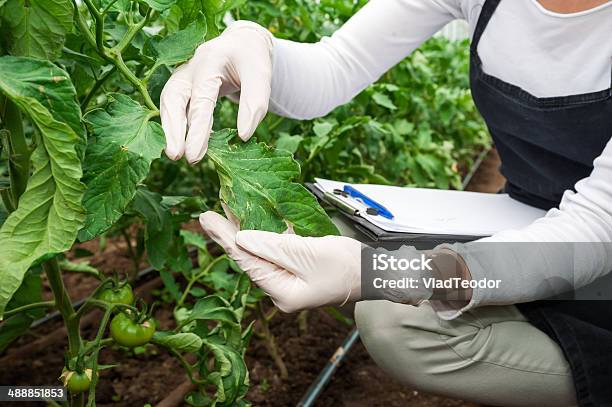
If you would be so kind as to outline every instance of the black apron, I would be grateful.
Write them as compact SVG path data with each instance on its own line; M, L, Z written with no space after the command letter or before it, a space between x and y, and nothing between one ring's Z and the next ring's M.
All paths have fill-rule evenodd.
M507 178L506 191L513 198L530 205L544 209L558 207L564 191L573 189L577 181L590 175L593 169L593 161L601 154L612 135L612 63L611 65L611 89L584 94L559 97L538 98L520 88L485 73L477 49L482 35L501 0L485 0L472 40L470 77L472 94L477 107L486 122L502 161L501 172ZM560 344L571 367L579 404L583 406L612 406L612 304L605 301L539 301L517 305L530 321Z

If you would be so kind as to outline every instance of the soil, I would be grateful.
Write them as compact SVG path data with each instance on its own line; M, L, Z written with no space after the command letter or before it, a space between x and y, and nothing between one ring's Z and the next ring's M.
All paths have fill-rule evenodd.
M270 323L271 330L276 337L278 346L289 373L289 380L281 380L278 369L269 355L261 339L253 337L246 358L250 373L251 387L247 398L255 406L295 406L333 353L342 343L352 328L339 321L323 310L312 310L307 313L307 330L301 331L296 315L277 314ZM141 406L147 403L154 405L187 379L178 362L164 351L153 346L149 346L139 354L113 347L104 349L99 357L102 364L118 364L115 368L101 371L96 403L100 406ZM376 366L361 343L357 342L317 401L316 406L368 407L373 406L408 406L425 407L434 406L473 407L473 404L426 394L407 388L391 378ZM64 341L35 351L27 358L4 364L0 356L0 385L57 385L63 362ZM133 266L121 239L110 239L105 252L101 253L96 241L77 246L95 254L88 258L92 265L110 274L113 270L131 270ZM494 150L488 156L480 169L475 175L468 189L495 193L503 184L503 178L498 174L499 158ZM97 285L95 279L77 273L64 275L72 298L83 298ZM62 321L52 321L38 327L14 343L11 348L17 348L62 326ZM172 328L172 315L169 309L160 307L154 315L162 328ZM90 327L84 334L91 337L95 334ZM41 405L33 403L21 403L20 406Z
M491 193L496 193L502 189L506 181L499 171L499 169L501 162L500 158L496 149L491 149L476 172L466 188L469 191Z
M302 333L294 316L279 314L272 322L271 327L281 347L283 359L289 370L290 380L283 382L279 377L278 370L269 357L266 350L261 342L256 342L250 349L247 355L247 364L249 364L252 386L247 399L255 406L295 406L331 356L342 343L351 330L349 326L342 324L323 310L313 310L308 313L308 327L306 332ZM470 407L472 404L425 394L409 389L392 379L376 366L359 340L351 349L347 357L317 401L316 406L326 407L337 406L353 407L402 406L428 407L432 406L455 407Z

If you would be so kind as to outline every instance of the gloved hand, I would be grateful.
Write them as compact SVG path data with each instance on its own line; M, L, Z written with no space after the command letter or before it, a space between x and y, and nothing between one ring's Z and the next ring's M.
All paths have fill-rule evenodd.
M165 85L161 95L160 106L161 121L166 137L166 154L170 159L179 160L184 154L190 163L195 163L202 159L206 152L213 122L213 113L218 96L232 95L240 92L237 125L239 137L245 141L249 139L267 112L271 89L272 63L272 34L256 23L245 21L236 21L218 37L201 45L191 60L177 69Z
M317 238L298 236L290 233L280 234L253 230L239 231L239 221L224 207L228 219L212 211L200 215L200 222L205 232L223 248L264 292L270 296L278 308L285 312L292 312L327 305L336 305L358 300L383 299L406 304L417 305L426 300L435 299L447 309L461 308L471 296L471 290L428 287L423 282L430 279L446 280L455 278L470 279L469 271L460 256L446 248L430 252L421 251L407 245L391 252L383 249L367 248L362 252L362 247L358 241L346 237L332 236ZM408 271L371 271L371 264L366 264L365 271L361 266L362 253L368 260L374 255L393 255L399 258L430 266ZM398 280L410 278L418 281L417 285L410 287L377 287L373 284L376 277ZM362 272L369 273L362 276Z
M327 305L338 305L346 302L359 300L361 295L360 265L361 247L358 241L346 237L332 236L317 238L250 230L240 232L237 221L228 213L233 222L214 212L210 211L200 215L200 222L206 233L222 247L263 291L271 297L275 305L283 312L292 312Z

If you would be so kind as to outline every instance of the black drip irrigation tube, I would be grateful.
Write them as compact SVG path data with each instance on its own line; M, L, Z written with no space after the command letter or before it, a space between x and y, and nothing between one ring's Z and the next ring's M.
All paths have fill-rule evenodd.
M334 373L346 357L349 351L359 338L359 333L357 328L353 328L341 346L332 355L323 369L298 403L296 407L312 407L317 399L331 379Z
M473 178L473 177L480 167L484 161L491 150L490 147L483 150L477 157L475 162L470 171L466 175L462 181L462 189L465 189Z

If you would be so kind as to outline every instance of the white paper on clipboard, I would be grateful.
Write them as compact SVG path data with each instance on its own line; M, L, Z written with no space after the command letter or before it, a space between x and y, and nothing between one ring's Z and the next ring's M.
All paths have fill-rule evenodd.
M388 232L442 234L481 236L489 236L503 230L522 228L545 215L546 211L526 205L511 198L506 194L494 194L460 191L402 187L368 184L350 184L360 192L387 208L395 216L391 221L381 216L365 214L365 206L349 197L336 196L353 206L361 209L359 215L373 224ZM317 178L315 186L323 192L333 192L334 188L342 190L347 183Z

